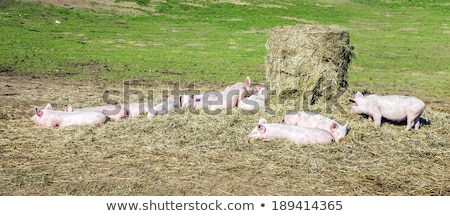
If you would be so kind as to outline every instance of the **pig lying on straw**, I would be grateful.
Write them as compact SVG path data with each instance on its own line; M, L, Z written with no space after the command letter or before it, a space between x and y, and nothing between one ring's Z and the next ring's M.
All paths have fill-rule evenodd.
M110 119L100 111L77 111L71 112L59 111L53 110L51 104L47 104L44 109L35 108L35 115L30 119L38 125L50 127L62 127L75 125L82 126L97 124L101 124L106 122Z
M333 137L328 131L320 129L310 128L299 126L294 126L283 124L277 124L275 123L269 124L265 118L261 118L258 123L256 127L246 137L271 140L280 139L287 140L295 143L296 144L315 144L328 145L333 142Z

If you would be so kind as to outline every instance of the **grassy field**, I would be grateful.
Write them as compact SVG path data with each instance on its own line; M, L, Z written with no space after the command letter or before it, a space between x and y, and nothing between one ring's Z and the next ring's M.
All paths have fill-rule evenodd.
M449 82L450 76L449 5L447 1L378 1L360 0L278 1L264 0L134 1L26 1L0 0L0 84L0 195L450 195L450 136ZM367 90L379 94L404 94L419 97L427 103L429 123L424 120L420 130L405 132L404 125L386 123L376 129L368 119L348 113L322 113L341 123L350 121L350 131L343 143L326 146L307 145L300 146L284 141L264 141L245 138L262 116L273 122L281 121L286 107L274 105L275 113L263 112L251 115L234 110L229 114L223 112L217 115L172 112L168 115L150 120L143 116L91 127L45 128L34 126L29 119L35 106L43 107L49 101L59 110L70 102L75 108L102 104L105 93L115 91L124 92L123 80L130 80L132 90L148 93L154 90L156 102L161 101L164 90L171 90L176 82L184 88L193 83L200 90L219 89L250 76L256 86L264 83L267 33L272 27L297 24L336 24L347 28L357 53L349 68L349 85L352 90ZM342 104L347 111L349 104ZM122 101L119 94L115 100Z
M157 2L151 1L137 1L147 5L133 10L139 15L127 11L131 6L113 3L108 7L102 3L92 4L93 9L78 7L60 7L28 3L3 4L1 18L2 32L0 45L3 49L0 61L2 71L9 70L33 74L56 74L66 78L101 79L116 81L127 79L147 79L166 82L204 82L211 83L224 82L231 83L242 79L249 74L257 82L264 82L264 58L267 52L264 46L267 39L267 30L276 26L314 23L321 24L337 24L349 29L352 44L356 47L358 55L350 67L350 82L371 90L380 92L413 90L428 97L435 96L448 99L449 67L449 7L446 1L251 1L222 1L218 3L214 1L199 1L192 3L181 1ZM62 24L55 24L56 19Z

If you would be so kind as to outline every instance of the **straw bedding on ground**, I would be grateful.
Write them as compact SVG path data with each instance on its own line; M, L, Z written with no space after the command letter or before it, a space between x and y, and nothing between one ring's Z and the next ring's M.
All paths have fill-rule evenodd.
M450 114L429 109L429 124L422 125L419 131L404 131L405 126L385 123L378 130L365 118L349 114L349 105L344 103L345 113L321 113L342 123L349 119L351 128L343 143L328 146L306 145L300 146L284 141L270 141L249 139L245 136L254 128L260 117L265 117L271 122L279 122L283 116L283 106L274 106L275 114L263 112L247 115L236 109L229 116L225 112L215 115L188 113L181 114L174 110L167 115L149 119L143 116L95 126L58 128L47 128L36 126L30 121L34 106L44 107L47 102L52 102L55 108L62 109L67 102L79 107L101 104L105 90L124 89L121 83L77 81L63 81L44 78L35 78L10 75L2 75L0 89L0 189L0 195L450 195L450 139L448 133ZM145 82L135 82L132 88L144 90L154 89L158 92L171 86ZM161 101L159 95L155 94L155 101ZM201 86L206 90L215 86Z

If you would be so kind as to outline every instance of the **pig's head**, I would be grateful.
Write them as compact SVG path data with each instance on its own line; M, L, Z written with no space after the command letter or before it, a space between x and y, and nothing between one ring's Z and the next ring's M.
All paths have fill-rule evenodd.
M205 95L194 95L193 102L193 107L196 108L201 108L203 105L203 101L204 103L203 96Z
M297 123L299 118L299 114L296 112L294 113L290 113L286 115L285 116L283 120L284 123L288 125L297 125Z
M264 87L256 87L253 92L253 94L258 96L261 97L267 98L268 94L268 90Z
M44 110L40 110L38 107L35 107L35 114L29 119L38 125L42 125L45 117L44 111L45 110L47 109L48 110L46 105L46 109L45 107ZM50 106L51 108L51 105Z
M184 109L189 109L193 107L194 105L195 95L192 95L194 94L189 95L185 93L184 95L180 95L179 98L179 107L183 108Z
M252 90L252 95L256 95L260 92L261 88L262 87L257 87L253 89Z
M335 122L332 123L330 127L330 131L336 142L340 142L339 141L346 136L348 128L348 120L345 125L342 126Z
M357 92L354 99L349 99L349 103L350 102L352 107L351 108L351 112L357 114L364 114L365 110L364 101L364 97L362 93L361 92Z
M246 136L249 137L259 137L266 132L266 126L265 128L264 124L267 124L267 120L263 118L261 118L258 123L258 125Z
M41 122L44 115L44 110L51 110L53 109L51 104L49 103L43 108L45 109L41 110L37 107L35 107L35 114L29 119L38 124L39 124L40 120Z

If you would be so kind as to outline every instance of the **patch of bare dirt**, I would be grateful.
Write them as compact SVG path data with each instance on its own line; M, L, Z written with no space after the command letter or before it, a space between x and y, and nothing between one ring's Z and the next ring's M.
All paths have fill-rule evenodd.
M134 2L121 1L107 0L38 0L41 2L57 6L73 8L77 7L93 9L94 10L112 10L124 13L135 15L140 15L142 12L142 10L145 11L155 12L154 5L150 4L146 6L141 6ZM161 2L159 1L152 1L155 2ZM29 0L27 1L33 1Z
M406 27L404 28L400 28L399 31L418 31L419 29L418 28Z
M246 6L246 5L250 5L250 3L244 1L236 0L218 0L215 2L222 3L229 3L237 5Z
M309 20L302 18L290 17L286 16L282 16L279 18L290 20L292 20L305 23L309 23L314 24L312 23L317 23L317 22Z
M181 2L180 4L191 6L196 7L203 7L201 8L206 7L205 5L189 2Z
M272 8L283 9L287 9L287 7L282 5L268 4L264 3L264 4L259 5L260 7L267 8Z

